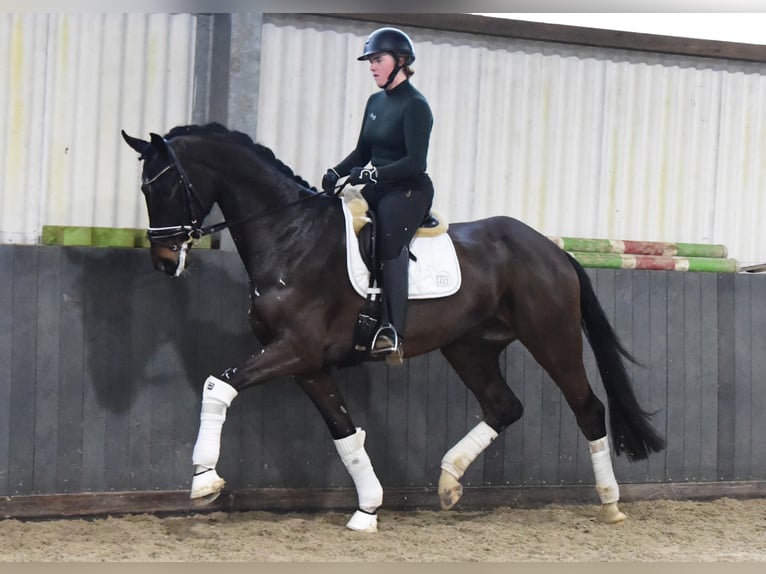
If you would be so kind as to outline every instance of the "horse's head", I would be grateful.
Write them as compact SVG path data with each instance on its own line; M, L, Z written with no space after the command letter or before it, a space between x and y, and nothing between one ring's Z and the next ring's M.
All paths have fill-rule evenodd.
M160 135L152 133L150 141L146 141L132 137L122 131L123 138L131 148L138 152L143 163L142 182L141 189L145 197L149 219L148 237L151 243L151 256L155 268L171 275L178 276L183 272L186 266L187 255L193 240L199 238L202 228L202 220L212 207L213 198L203 198L194 188L186 171L179 160L178 152L171 143Z

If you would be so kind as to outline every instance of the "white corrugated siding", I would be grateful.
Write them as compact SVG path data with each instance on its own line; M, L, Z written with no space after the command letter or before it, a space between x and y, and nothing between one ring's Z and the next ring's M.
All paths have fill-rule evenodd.
M145 210L139 188L140 177L137 155L123 143L119 129L146 138L150 130L162 131L168 126L190 122L193 89L195 17L187 14L0 14L0 195L0 242L36 243L43 225L145 227Z
M760 220L766 212L766 65L624 52L412 29L417 51L415 83L428 97L435 115L429 170L437 186L436 206L454 221L504 214L516 216L548 235L722 243L741 261L766 261L766 231ZM191 121L194 78L195 16L187 14L5 14L0 14L0 241L36 243L43 224L133 227L146 226L136 155L119 138L120 128L140 137ZM349 152L357 139L364 102L375 88L365 63L355 62L371 25L295 15L266 16L263 34L257 137L308 180L318 183L324 170Z
M430 101L435 117L428 167L437 187L436 206L454 221L507 213L549 235L714 243L727 244L730 255L744 261L766 261L766 233L761 221L766 213L766 66L761 65L497 39L412 28L417 55L413 82ZM318 182L326 168L336 163L355 146L366 96L376 89L365 64L355 62L372 25L339 23L333 28L305 17L269 16L264 26L257 138L311 182Z

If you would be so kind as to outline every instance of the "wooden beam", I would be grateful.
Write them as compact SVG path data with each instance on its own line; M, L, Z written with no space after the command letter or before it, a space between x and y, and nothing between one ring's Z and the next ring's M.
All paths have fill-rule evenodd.
M122 492L13 496L0 498L0 518L30 519L150 513L157 514L174 514L221 511L230 512L261 510L270 511L354 511L357 500L355 489L298 489L266 488L224 491L220 497L210 504L204 505L189 499L187 491ZM512 486L466 487L458 508L466 510L485 509L503 506L530 508L551 504L599 504L594 487L590 485L562 485L558 486ZM766 497L766 481L732 482L629 484L620 484L622 501L659 500L709 500L723 497L744 499ZM422 509L439 510L436 488L386 488L384 508L390 510Z

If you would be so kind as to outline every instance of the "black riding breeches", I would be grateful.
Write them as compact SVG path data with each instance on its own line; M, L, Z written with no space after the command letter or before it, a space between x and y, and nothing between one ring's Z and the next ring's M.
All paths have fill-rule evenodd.
M364 189L363 194L369 205L377 217L377 227L376 240L378 261L384 261L397 257L403 247L408 247L419 227L431 209L434 192L430 178L424 174L415 178L414 185L407 185L411 182L386 185L379 184L373 187Z

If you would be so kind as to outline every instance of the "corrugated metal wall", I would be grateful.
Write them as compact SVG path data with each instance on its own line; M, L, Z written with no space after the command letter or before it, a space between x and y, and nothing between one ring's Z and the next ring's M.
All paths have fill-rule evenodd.
M153 270L146 250L0 245L0 496L89 492L181 490L189 488L192 450L199 422L200 387L209 374L223 371L258 349L247 323L247 281L237 254L211 250L194 252L194 272L175 280ZM668 441L667 450L635 464L619 456L614 469L621 483L675 483L766 480L766 388L761 381L766 365L766 282L761 275L589 270L600 301L626 346L646 366L630 368L639 400L646 409L657 412L653 422ZM367 430L367 449L384 485L388 487L435 487L442 455L481 419L479 405L437 351L392 368L378 362L336 372L354 422ZM225 427L219 468L231 489L352 487L322 419L291 379L279 379L243 392L233 403ZM502 366L510 385L525 406L525 416L502 435L468 470L465 485L590 485L593 475L586 444L560 391L518 342L505 351ZM586 345L586 368L596 394L605 398L593 357Z
M167 126L190 122L194 76L195 16L187 14L64 14L0 13L0 196L0 242L36 243L43 224L126 227L146 226L145 208L139 190L140 175L134 153L128 151L120 136L120 129L145 137L149 130L163 132Z
M435 116L429 168L437 187L437 206L455 221L508 213L549 235L671 241L723 243L741 261L766 261L766 230L758 221L766 211L766 65L486 37L407 27L418 51L413 82L428 97ZM339 161L355 144L366 97L376 89L365 64L355 61L373 24L296 15L265 15L257 136L308 180L318 182L325 169Z
M742 262L766 261L766 228L757 219L766 211L766 65L585 47L406 27L417 47L414 83L429 97L436 119L428 168L437 184L437 207L455 221L497 214L515 215L548 235L722 243ZM188 14L3 14L0 18L0 242L36 243L43 224L142 227L147 222L138 188L139 168L119 138L120 127L136 135L191 122L193 107L209 109L205 102L194 102L197 16ZM229 102L250 102L257 74L257 137L308 180L317 183L325 169L343 157L355 144L365 98L375 89L366 65L355 60L373 23L298 14L264 15L259 58L255 47L245 29L260 22L233 13L221 41L231 42L231 57L204 63L230 84L197 91L200 99L226 89ZM247 109L238 109L225 120L233 127L252 127ZM211 70L196 70L200 81Z

